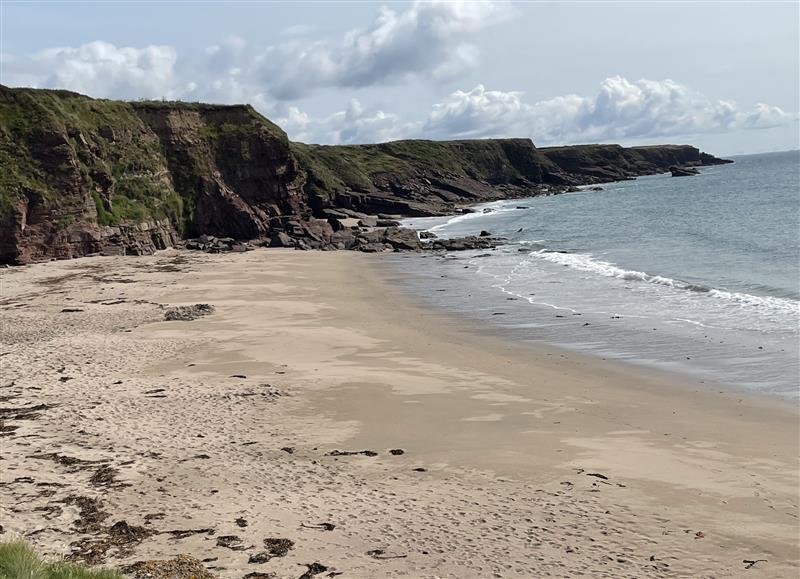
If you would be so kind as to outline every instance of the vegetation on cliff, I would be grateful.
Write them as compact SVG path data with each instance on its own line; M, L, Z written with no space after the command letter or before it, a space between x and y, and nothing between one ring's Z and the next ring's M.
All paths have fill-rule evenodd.
M0 179L0 211L4 217L23 199L33 200L34 204L59 210L74 221L90 219L104 226L129 221L141 221L150 217L167 218L180 222L182 199L172 187L165 169L158 140L145 126L128 104L116 101L90 99L72 92L26 89L10 89L0 86L0 159L3 169ZM93 203L75 203L76 194L83 199L88 195ZM113 185L113 202L110 191Z
M370 145L325 146L291 143L283 130L248 106L154 101L126 102L94 99L66 91L0 87L0 262L15 263L109 251L140 254L169 244L179 236L213 235L246 239L293 232L303 222L337 208L366 212L423 215L450 213L459 204L535 194L546 184L565 186L614 180L667 170L671 166L713 164L721 161L690 146L624 148L617 145L593 145L537 149L530 139L501 139L445 142L410 140Z

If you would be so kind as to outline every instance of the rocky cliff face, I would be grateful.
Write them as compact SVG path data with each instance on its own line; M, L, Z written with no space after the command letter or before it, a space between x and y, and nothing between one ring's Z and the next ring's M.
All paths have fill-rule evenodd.
M575 146L544 148L538 150L550 163L547 167L545 179L555 182L573 185L607 182L634 178L643 175L667 172L671 166L696 166L725 164L733 161L720 159L699 151L696 147L685 145L666 145L624 148L618 145L579 145Z
M305 176L291 152L285 133L247 106L224 107L177 103L126 103L93 99L63 91L0 88L0 160L3 169L0 184L0 263L23 263L50 258L63 258L98 253L145 253L174 244L181 236L200 233L246 238L262 237L274 229L280 230L287 215L303 219L311 214L303 188Z
M703 165L724 162L688 146L622 148L614 144L537 149L529 139L434 142L430 141L401 141L376 145L324 146L290 143L285 133L249 106L219 106L194 103L126 102L93 99L66 91L0 88L0 263L20 263L101 253L143 254L172 245L182 237L204 234L240 239L269 238L271 245L350 248L358 232L344 231L329 217L339 211L424 215L451 213L456 206L503 198L534 195L571 185L615 180L668 170L670 166Z
M543 182L543 158L529 139L496 139L467 141L439 141L409 140L372 145L328 146L293 144L292 148L308 175L307 190L310 202L316 211L326 207L342 207L369 213L397 213L405 215L430 215L451 213L456 204L472 203L533 194Z

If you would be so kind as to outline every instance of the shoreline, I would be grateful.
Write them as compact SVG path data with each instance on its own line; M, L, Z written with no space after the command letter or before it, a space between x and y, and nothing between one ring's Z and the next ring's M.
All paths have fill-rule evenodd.
M162 531L137 542L126 555L111 548L106 560L124 562L190 553L199 558L217 557L208 567L221 577L240 577L248 571L268 571L292 578L315 560L348 576L618 576L739 576L745 560L766 559L746 571L755 577L791 577L798 571L797 514L797 412L794 405L730 392L703 392L680 377L543 346L514 343L454 317L422 307L392 285L377 257L353 252L258 251L215 255L169 251L142 258L94 258L29 266L4 273L4 373L19 375L14 385L5 384L6 406L52 405L36 419L7 421L18 428L3 439L9 469L2 488L4 506L26 496L20 512L2 509L7 533L35 533L30 539L51 553L64 552L76 537L74 506L47 513L70 493L98 497L115 520ZM117 471L115 484L95 488L87 482L96 465L74 468L30 456L53 451L82 460L104 460ZM163 305L211 303L216 312L190 322L163 322ZM266 536L294 540L293 550L262 565L246 562ZM236 536L255 549L239 551L215 544L220 536ZM68 486L48 496L36 496L35 483L62 481ZM180 528L214 528L179 540L164 532ZM378 456L330 456L335 451L377 451ZM307 527L323 521L337 526L329 532ZM367 554L377 549L396 559Z
M568 201L533 198L477 204L474 213L440 218L411 218L403 221L403 226L434 232L444 238L474 235L483 230L503 240L496 249L448 253L427 266L424 260L393 259L404 276L403 288L413 293L431 288L426 304L482 323L487 315L490 325L511 339L548 344L574 352L675 373L707 383L720 382L742 394L755 393L797 401L797 385L796 332L790 331L796 321L797 301L783 294L759 293L746 288L731 287L709 275L697 282L690 269L683 277L672 268L640 262L623 252L628 259L608 257L609 247L596 247L582 238L570 245L571 237L548 236L522 208L533 214L538 202L544 215L552 218L553 208L569 211ZM635 185L620 182L608 184L611 199ZM573 201L580 212L582 198ZM787 321L787 307L795 316ZM758 315L768 321L762 327ZM553 293L563 287L565 294ZM591 322L575 325L569 321ZM645 305L644 295L652 301Z

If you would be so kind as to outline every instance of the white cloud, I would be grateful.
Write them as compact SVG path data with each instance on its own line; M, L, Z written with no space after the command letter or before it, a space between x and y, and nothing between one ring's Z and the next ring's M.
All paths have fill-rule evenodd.
M102 41L96 41L77 47L51 48L25 56L4 55L3 62L4 81L9 84L37 87L64 88L97 96L119 98L171 96L177 88L175 70L178 55L172 46L147 46L143 48L121 47Z
M503 19L510 10L506 3L482 0L458 2L416 2L400 10L382 8L376 18L365 28L351 30L338 38L311 41L300 36L309 33L310 27L293 27L285 43L268 46L254 45L236 36L209 47L199 57L178 62L176 49L170 46L120 47L97 40L78 47L53 48L27 55L3 55L4 80L7 84L75 90L96 97L127 98L196 98L221 102L247 101L255 105L295 99L327 87L353 88L392 83L418 78L440 81L452 79L478 63L478 49L469 42L470 35Z
M501 137L530 137L539 145L614 141L631 142L776 127L798 121L798 115L761 102L747 109L730 100L714 100L671 80L629 80L620 76L605 79L594 96L570 94L528 103L522 92L489 90L480 84L471 90L458 90L432 106L423 118L404 119L389 111L366 108L354 99L343 110L315 118L280 98L305 93L321 87L350 87L390 82L451 77L477 61L477 51L463 39L502 17L506 10L491 3L415 3L400 13L386 8L369 28L350 32L338 43L299 43L261 50L234 36L208 48L197 60L179 61L177 52L172 46L119 47L99 40L74 48L53 48L22 56L2 54L3 82L13 86L64 88L99 97L136 99L162 97L225 103L248 103L283 126L292 138L309 142L336 143L365 143L413 137L438 139ZM297 46L297 53L287 52L289 46Z
M797 115L786 112L775 106L759 104L752 110L742 110L732 101L714 101L672 80L657 81L644 79L633 82L618 76L604 80L597 94L590 97L567 95L527 104L519 92L490 91L480 85L469 91L455 91L443 102L434 105L424 125L425 134L440 138L468 138L502 136L527 136L543 144L609 141L723 132L742 129L758 129L779 126L797 119Z
M313 119L295 107L289 107L287 114L277 121L294 140L328 144L350 144L383 142L405 138L418 132L420 124L404 122L398 115L387 113L381 110L371 110L366 108L356 99L351 99L344 110L336 112L324 118Z
M475 2L416 2L402 12L383 7L372 24L364 29L352 30L337 42L318 42L297 41L270 47L255 56L252 69L277 99L295 99L321 87L360 87L401 81L416 76L437 80L450 80L478 63L478 49L468 42L470 35L503 19L509 13L507 4L484 0Z

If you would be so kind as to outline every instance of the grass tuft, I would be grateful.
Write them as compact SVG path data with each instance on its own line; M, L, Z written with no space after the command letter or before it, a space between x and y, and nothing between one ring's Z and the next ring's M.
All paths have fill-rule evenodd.
M41 559L30 545L21 541L5 543L0 543L0 579L123 579L123 575L115 570L102 568L90 568L80 564L61 562L47 562Z

